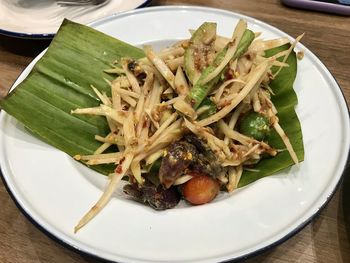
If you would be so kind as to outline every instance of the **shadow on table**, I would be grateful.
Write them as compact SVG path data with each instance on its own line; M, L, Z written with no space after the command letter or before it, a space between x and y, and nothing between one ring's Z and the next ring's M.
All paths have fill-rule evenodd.
M16 38L3 35L0 35L0 50L3 49L10 52L14 54L20 55L22 56L33 57L37 56L40 52L47 48L51 41L51 39L28 39Z
M341 189L341 193L340 197L338 213L338 218L343 218L344 226L338 225L338 233L339 243L341 255L343 262L350 262L350 166L348 162L348 166L344 173L343 177L343 181Z
M293 260L293 262L304 262L304 255L307 248L305 245L304 247L302 241L298 235L294 235L280 244L275 247L270 248L263 252L249 258L238 262L247 263L253 263L260 262L258 263L280 262L287 262L287 260ZM289 248L297 248L293 250ZM236 261L231 261L234 262Z
M327 210L336 212L324 212L321 216L316 218L312 223L312 236L314 257L316 258L317 262L337 262L341 263L350 262L350 173L350 167L348 165L344 172L342 180L338 189L332 198L336 200L335 202L330 202L323 210Z

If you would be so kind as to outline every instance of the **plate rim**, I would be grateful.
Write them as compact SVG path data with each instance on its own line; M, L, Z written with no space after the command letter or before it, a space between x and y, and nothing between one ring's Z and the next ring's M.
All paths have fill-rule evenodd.
M342 171L335 185L325 198L322 204L315 206L316 211L306 219L285 235L273 242L267 245L232 259L224 259L224 261L234 262L253 257L284 242L292 237L299 232L315 218L318 216L323 209L330 201L341 184L341 183L346 172L350 171L350 145L348 145L347 157L343 167L338 170ZM267 26L272 30L286 35L291 38L291 36L278 28L263 21L250 16L227 10L217 8L196 6L182 5L178 6L172 5L168 5L164 6L149 7L144 9L135 9L110 15L92 22L86 25L93 27L96 27L108 21L117 18L135 14L155 11L170 10L196 10L214 12L224 14L229 14L247 18L254 21L254 23ZM116 261L104 258L98 255L75 246L51 232L34 219L31 215L26 212L24 207L22 207L7 183L0 163L0 177L8 193L15 204L28 220L47 236L72 251L77 253L108 262L116 262ZM342 96L340 98L343 102L347 110L347 117L350 124L350 115L349 108L344 93L335 77L324 63L310 50L302 44L299 45L309 51L313 59L329 73L329 75L334 81ZM12 85L10 90L12 90L25 70L32 64L36 63L36 59L41 57L46 50L45 49L21 72ZM7 113L0 111L0 117ZM148 260L136 260L141 262L145 262ZM128 258L124 256L124 260ZM197 262L199 259L193 261Z
M1 28L0 29L0 35L4 35L10 37L18 38L23 39L44 40L51 39L57 34L52 32L48 33L49 32L43 33L30 33L15 31L11 31ZM146 7L150 4L152 0L144 0L143 3L137 6L130 10L120 12L116 11L112 14L106 17L113 16L126 12L129 12L138 9L145 7ZM104 19L104 17L99 19L98 19L91 22L86 25L89 25L102 19Z

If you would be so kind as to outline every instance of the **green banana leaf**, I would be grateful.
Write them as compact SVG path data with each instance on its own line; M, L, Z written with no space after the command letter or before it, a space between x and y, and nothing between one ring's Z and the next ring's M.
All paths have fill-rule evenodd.
M100 144L93 138L97 134L104 136L109 132L107 123L103 117L95 116L74 115L70 113L72 109L98 106L99 102L97 97L90 87L91 84L110 95L110 87L102 78L111 79L113 78L102 71L110 66L110 62L125 56L136 59L144 56L143 51L126 43L120 41L88 27L65 20L44 56L40 59L26 79L0 103L0 107L19 121L34 135L40 139L72 156L79 154L92 154ZM296 75L296 58L294 53L287 61L290 67L283 69L275 80L270 84L276 95L273 100L279 112L280 123L288 135L300 161L303 160L303 145L300 124L294 110L297 100L295 93L292 86ZM239 186L243 186L265 176L270 175L293 164L287 152L281 152L277 157L263 160L255 168L261 172L244 171ZM114 170L112 165L90 166L102 174L107 174ZM273 134L268 142L277 148L285 148L278 135ZM276 49L268 52L269 56L280 51ZM287 46L279 49L288 48Z
M274 80L269 84L275 95L272 96L272 100L278 112L279 123L289 138L298 158L299 162L304 161L304 149L303 140L300 122L294 108L298 102L296 94L293 88L293 84L297 73L297 60L295 52L292 52L286 61L289 66L282 69ZM276 173L294 164L287 150L281 152L276 156L272 158L267 158L262 160L253 167L255 171L249 170L244 170L241 178L238 187L242 187L262 178ZM268 143L273 147L277 149L285 149L285 145L279 135L274 130L268 139ZM265 54L267 58L277 53L287 49L291 46L289 44L269 50ZM273 67L271 72L275 73L278 69L277 67Z
M110 64L115 60L126 56L136 59L144 56L143 51L88 27L69 21L65 20L44 56L38 61L27 78L12 92L4 100L0 101L0 107L19 121L34 135L40 139L72 156L79 154L91 154L101 144L93 139L96 134L103 136L108 135L108 126L104 117L97 116L95 117L70 114L71 109L99 106L99 100L91 88L91 84L110 95L110 87L103 78L112 79L111 75L105 74L103 70L111 67ZM107 174L113 171L113 167L106 165L90 166L103 174Z

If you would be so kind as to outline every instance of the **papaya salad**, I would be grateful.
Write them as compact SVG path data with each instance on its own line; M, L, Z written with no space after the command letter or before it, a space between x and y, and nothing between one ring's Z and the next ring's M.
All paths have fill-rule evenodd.
M156 51L150 46L142 46L146 57L136 60L125 57L113 62L113 66L105 71L110 74L115 74L115 80L107 81L111 89L110 96L91 85L101 104L97 107L73 109L72 114L98 115L105 116L110 132L106 137L96 134L95 139L102 144L91 156L78 154L73 157L89 166L104 164L115 164L114 172L109 177L108 186L100 198L75 227L75 232L86 224L103 209L111 198L114 191L123 178L128 181L123 188L124 193L131 198L158 210L174 208L182 198L189 204L198 205L210 202L222 191L232 192L237 188L244 168L254 171L254 164L265 158L273 158L283 151L287 151L295 164L299 161L291 143L279 122L278 113L272 99L274 93L269 85L284 67L288 67L287 59L302 36L292 42L286 37L269 40L261 39L259 34L248 29L246 21L240 20L235 27L231 39L216 34L217 23L205 22L197 30L190 30L190 38L178 42L160 51ZM269 145L269 135L272 130L278 134L286 146L282 149L276 149ZM269 57L265 57L265 51L288 44L288 48Z

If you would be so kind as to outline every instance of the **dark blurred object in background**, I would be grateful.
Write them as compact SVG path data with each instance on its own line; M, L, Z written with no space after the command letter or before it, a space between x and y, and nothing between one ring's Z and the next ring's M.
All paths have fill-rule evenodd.
M13 53L24 56L32 57L32 58L36 57L39 53L49 46L51 39L29 39L15 38L3 35L0 34L0 39L1 47L0 49L5 49Z
M350 16L350 0L280 0L286 5L302 9L306 9L313 10L330 13L334 13L334 14Z

